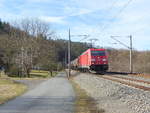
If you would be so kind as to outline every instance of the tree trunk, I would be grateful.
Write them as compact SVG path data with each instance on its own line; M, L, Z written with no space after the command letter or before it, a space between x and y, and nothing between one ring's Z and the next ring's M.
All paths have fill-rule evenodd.
M30 69L27 69L27 74L28 78L32 77L30 75Z
M50 69L51 76L52 78L53 74L52 69L51 71Z

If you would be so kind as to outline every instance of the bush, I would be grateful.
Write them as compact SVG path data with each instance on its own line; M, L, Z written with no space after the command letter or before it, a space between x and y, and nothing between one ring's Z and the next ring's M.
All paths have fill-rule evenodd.
M19 77L21 74L21 68L20 70L17 66L13 65L14 66L11 66L8 73L7 72L8 76L13 77Z

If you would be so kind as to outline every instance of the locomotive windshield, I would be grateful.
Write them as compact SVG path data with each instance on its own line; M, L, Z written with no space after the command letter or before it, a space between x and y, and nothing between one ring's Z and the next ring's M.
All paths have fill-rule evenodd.
M105 56L105 51L91 51L91 55L94 56Z

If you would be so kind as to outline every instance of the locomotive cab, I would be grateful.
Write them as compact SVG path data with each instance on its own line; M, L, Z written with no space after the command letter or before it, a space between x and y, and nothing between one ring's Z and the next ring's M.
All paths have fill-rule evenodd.
M91 52L91 62L90 69L91 71L95 71L97 73L102 73L107 71L108 69L108 60L106 51L103 49L99 50L101 49L92 49Z

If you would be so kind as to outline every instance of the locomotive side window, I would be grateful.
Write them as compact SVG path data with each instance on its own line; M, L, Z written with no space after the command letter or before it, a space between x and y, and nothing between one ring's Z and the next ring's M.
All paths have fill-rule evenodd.
M94 56L105 56L105 51L91 51L91 55Z

